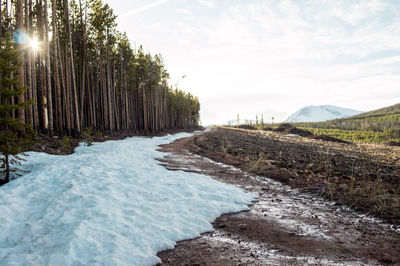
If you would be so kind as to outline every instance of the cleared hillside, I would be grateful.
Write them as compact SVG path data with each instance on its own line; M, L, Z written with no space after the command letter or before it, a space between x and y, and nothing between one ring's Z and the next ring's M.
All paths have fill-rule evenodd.
M400 103L395 105L394 105L387 107L386 107L372 111L363 113L358 115L353 116L352 118L364 118L376 116L384 116L392 114L394 115L396 114L400 114Z
M393 141L400 141L400 104L395 105L368 112L350 117L349 118L337 119L324 122L296 123L295 125L302 128L307 128L315 134L324 134L345 139L347 140L361 142L372 142L379 143Z

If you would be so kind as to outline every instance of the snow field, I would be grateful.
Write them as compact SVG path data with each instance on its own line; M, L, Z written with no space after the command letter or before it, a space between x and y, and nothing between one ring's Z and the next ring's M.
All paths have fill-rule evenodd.
M203 175L178 171L168 171L154 159L166 155L156 151L157 145L171 142L179 138L190 136L186 132L170 136L150 138L135 137L119 141L110 141L87 147L81 144L72 155L59 156L30 152L23 167L30 172L22 177L0 188L0 265L151 265L160 262L156 252L174 247L176 241L196 237L203 232L213 230L210 222L223 213L240 211L248 209L247 205L256 198L231 185L223 184Z

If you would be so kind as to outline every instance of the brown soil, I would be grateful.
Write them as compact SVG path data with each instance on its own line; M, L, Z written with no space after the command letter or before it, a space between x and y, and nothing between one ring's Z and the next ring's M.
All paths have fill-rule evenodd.
M400 147L400 142L398 141L391 141L386 144L389 146L395 146Z
M340 143L351 144L350 142L336 138L326 135L315 135L311 132L307 130L301 129L289 123L282 123L276 128L269 127L265 127L261 130L266 131L271 131L278 132L286 134L293 134L298 135L302 137L313 138L313 139Z
M253 126L244 124L240 125L234 127L236 128L251 130L257 130L257 128Z
M296 134L303 137L312 137L313 135L314 134L306 130L300 129L296 127L289 123L282 123L275 129L273 129L273 131L282 133L291 134Z
M400 148L381 145L337 143L298 137L291 137L276 132L252 131L228 128L219 128L195 138L194 141L196 145L191 151L210 158L259 175L270 177L292 187L318 194L329 199L334 200L339 204L345 204L357 210L374 215L394 224L400 225Z
M319 140L335 142L340 143L350 144L351 143L337 138L336 138L326 135L317 135L312 137L315 138L313 139Z
M400 230L374 219L369 218L343 206L326 201L318 194L303 193L297 189L293 189L267 177L251 175L232 166L240 167L244 169L253 168L258 172L260 166L253 165L261 160L271 169L268 176L292 185L315 192L315 184L310 188L309 181L300 186L295 180L304 178L303 173L298 171L297 165L294 159L299 160L297 151L304 139L287 137L277 133L268 134L241 130L219 128L190 138L178 140L172 144L164 145L162 151L171 153L162 162L168 169L188 171L209 175L222 182L236 185L251 193L258 193L259 201L250 207L251 211L224 215L213 222L215 231L203 234L200 238L179 242L174 250L161 251L158 255L165 265L301 265L305 264L330 265L400 264ZM398 156L398 150L388 154L382 147L376 147L381 153L371 151L361 145L364 156L373 155ZM316 145L321 150L321 141L313 140L306 140L305 147ZM337 144L342 150L346 150L345 144L326 143L332 153ZM305 160L306 152L317 149L305 149L303 146L300 160ZM304 169L313 172L317 177L311 166L307 167L308 161L303 161ZM272 142L277 142L279 149L275 151ZM266 153L273 153L274 160L270 159ZM230 164L230 166L213 161L207 158ZM392 170L385 169L380 172L387 174ZM293 167L285 168L290 161ZM309 157L314 159L315 154L311 153ZM208 157L200 156L192 153L204 155Z

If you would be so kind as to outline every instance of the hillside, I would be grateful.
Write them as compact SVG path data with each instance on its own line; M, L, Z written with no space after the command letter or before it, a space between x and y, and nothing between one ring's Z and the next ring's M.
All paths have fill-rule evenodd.
M339 118L343 118L363 113L360 111L329 105L322 105L320 106L309 106L302 108L293 114L284 121L287 122L321 122Z
M358 115L353 116L352 118L363 118L375 116L383 116L391 114L400 114L400 103L391 106L382 108L368 112L363 113Z
M372 142L379 143L391 141L400 141L400 104L391 106L360 114L346 118L332 120L324 122L304 123L296 123L296 126L300 127L307 128L315 134L324 134L345 139L350 141L365 142Z

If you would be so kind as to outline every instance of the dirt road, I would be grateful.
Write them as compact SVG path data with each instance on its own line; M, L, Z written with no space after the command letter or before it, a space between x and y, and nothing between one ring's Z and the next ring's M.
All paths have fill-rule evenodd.
M181 139L171 144L163 146L162 151L170 153L162 162L169 170L189 171L208 175L220 181L238 186L250 193L255 193L259 195L259 201L252 205L250 211L233 214L227 214L220 217L213 223L215 231L203 234L200 238L179 242L173 250L162 251L158 255L165 265L302 265L306 264L319 265L365 265L400 264L400 230L386 224L378 220L355 212L345 207L326 201L315 195L302 193L278 182L265 177L250 175L232 166L222 164L189 152L193 148L194 142L192 138Z

